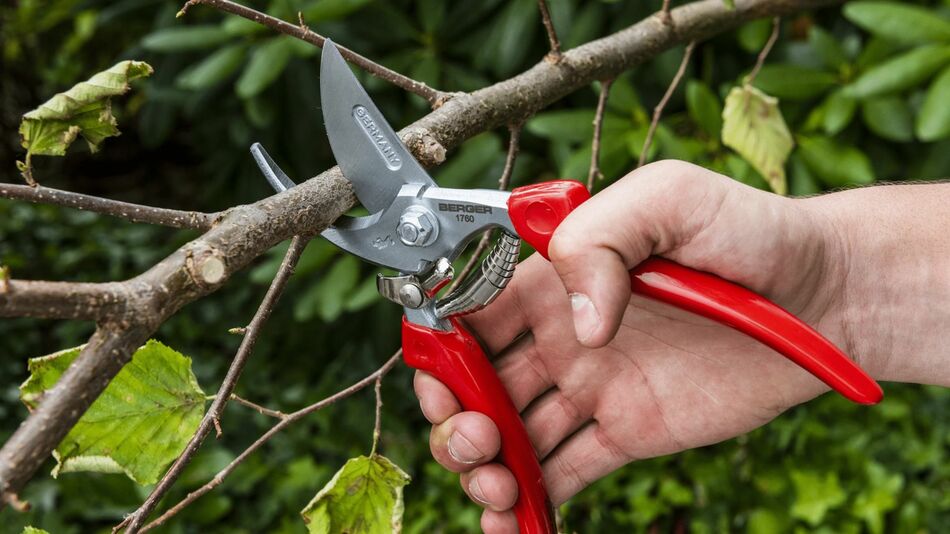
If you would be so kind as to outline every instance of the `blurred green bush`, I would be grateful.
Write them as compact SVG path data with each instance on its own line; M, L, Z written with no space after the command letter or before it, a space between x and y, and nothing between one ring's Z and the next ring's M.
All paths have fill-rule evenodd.
M0 7L3 76L0 80L1 159L4 179L15 182L19 116L56 93L123 58L147 59L157 71L136 95L116 103L123 137L109 140L95 157L79 147L66 158L37 158L35 175L44 185L182 209L217 210L271 194L246 152L252 141L262 141L293 176L304 178L333 164L318 111L318 67L315 48L199 5L176 21L180 3L166 0L24 0ZM886 402L874 408L855 407L831 395L790 411L763 429L719 445L631 465L594 485L563 508L567 529L579 532L677 531L706 532L942 532L950 522L950 394L938 388L888 386ZM928 180L950 176L950 1L907 2L921 10L899 12L864 2L790 17L755 85L778 98L797 145L788 164L790 192L800 195L875 181ZM522 71L541 58L547 47L534 0L455 2L432 0L274 0L254 4L290 21L301 11L310 26L375 60L443 90L472 90ZM312 402L373 370L398 346L398 307L380 302L373 289L373 270L318 240L309 246L237 389L242 396L288 411ZM224 484L162 528L164 532L301 532L299 511L348 457L368 451L372 429L372 393L366 392L291 427L240 467ZM193 233L138 226L82 212L0 201L0 261L21 278L102 281L134 276L192 237ZM650 157L688 159L757 187L767 187L760 175L719 141L722 98L752 66L770 31L770 21L755 21L701 44L661 123ZM384 381L383 451L414 477L406 492L406 532L467 532L478 528L478 510L463 499L455 478L428 458L426 425L417 408L408 371L401 367ZM194 358L196 374L209 391L217 386L239 341L226 330L248 322L287 245L267 255L213 296L186 307L155 336ZM31 523L55 533L107 532L147 494L119 475L67 474L55 481L42 472L23 495L34 505L28 514L0 511L0 530L12 533ZM527 122L514 180L518 184L558 177L586 177L596 86L573 94ZM610 183L636 164L652 111L678 66L683 49L669 51L616 80L608 104L601 166ZM16 386L26 377L26 359L80 343L92 331L90 324L16 319L0 321L0 439L8 436L27 413L17 400ZM551 0L552 16L567 49L624 27L656 10L660 2ZM226 412L223 438L209 441L167 500L168 504L202 484L269 426L270 421L237 405ZM506 134L500 130L475 137L454 153L436 175L443 185L493 187L503 165ZM423 101L358 72L392 123L402 126L427 112Z

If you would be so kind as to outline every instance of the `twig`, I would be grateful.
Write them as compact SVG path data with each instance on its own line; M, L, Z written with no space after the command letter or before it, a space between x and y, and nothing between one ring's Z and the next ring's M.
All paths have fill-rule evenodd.
M179 16L185 13L189 7L199 4L205 4L226 12L243 17L268 27L276 31L302 40L322 48L325 38L309 29L301 19L298 25L293 24L266 14L249 7L227 0L189 0L179 12ZM341 54L346 60L378 78L385 80L404 90L417 95L428 101L435 108L448 99L449 94L437 90L422 82L417 81L383 66L355 52L336 43Z
M289 414L273 426L203 486L190 493L182 500L173 506L156 519L144 527L141 532L147 532L161 525L196 500L209 492L222 483L225 478L241 463L275 435L289 425L314 412L318 411L363 389L381 378L393 368L401 356L403 351L399 350L377 370L354 384L318 402Z
M498 182L498 189L503 191L508 189L513 170L520 146L520 136L522 127L521 123L509 125L509 143L504 168ZM486 251L490 243L492 230L486 230L482 235L471 256L449 287L447 293L451 293L465 280L475 267L483 253Z
M184 306L216 291L232 276L277 243L296 235L320 232L356 203L352 189L336 166L283 193L225 211L210 229L135 278L122 282L127 299L123 314L102 323L82 354L60 378L55 387L0 448L0 494L18 494L102 391L156 329ZM698 0L672 10L676 31L657 25L654 19L644 20L610 35L564 52L560 66L542 62L521 74L468 94L458 96L399 132L416 158L424 157L427 147L449 150L478 134L526 117L596 80L611 78L685 41L705 39L757 18L787 14L837 4L842 0L745 0L732 9L719 0ZM209 270L215 277L200 276L201 261L224 269Z
M135 204L50 188L38 185L34 186L0 183L0 198L14 199L37 203L56 205L104 214L124 219L133 222L205 231L211 228L218 214L175 210Z
M613 80L614 79L608 79L601 82L601 87L599 95L598 102L593 123L593 132L591 161L587 181L587 189L592 192L595 178L603 179L603 175L600 170L599 163L601 144L602 129L606 103Z
M229 399L233 401L253 409L263 415L266 415L278 419L284 419L287 415L277 410L273 410L262 406L232 393Z
M378 376L376 380L374 389L376 402L375 407L375 418L372 444L370 456L375 456L377 450L381 432L382 397L381 394L382 376Z
M663 2L660 13L661 20L667 25L672 26L673 22L672 17L670 12L670 8L671 0L663 0Z
M652 119L648 131L638 162L638 167L643 166L648 158L648 153L656 130L664 109L682 78L684 74L696 42L694 41L687 45L680 65L674 77L661 100L654 109Z
M233 391L247 361L252 352L263 325L269 317L281 295L304 249L309 241L309 237L294 236L276 275L247 328L241 343L211 406L186 447L139 508L113 530L117 531L127 524L126 533L131 534L137 533L153 509L178 478L196 453L212 428L220 435L220 427L218 421Z
M538 0L539 8L543 24L546 30L550 46L550 53L545 57L553 63L558 63L562 57L561 46L550 15L549 9L545 0Z
M772 31L766 43L758 55L756 63L753 69L744 79L744 84L748 85L752 83L762 67L766 59L778 38L780 31L781 18L777 16L772 19Z

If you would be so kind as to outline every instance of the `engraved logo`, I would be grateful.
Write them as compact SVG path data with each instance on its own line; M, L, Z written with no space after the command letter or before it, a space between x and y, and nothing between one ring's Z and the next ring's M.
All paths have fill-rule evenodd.
M353 108L353 116L359 126L367 135L383 159L387 167L391 170L397 170L401 167L402 162L395 149L393 144L379 128L376 121L364 106L358 105Z
M372 242L372 246L377 249L381 250L395 244L395 243L391 235L387 235L376 237Z

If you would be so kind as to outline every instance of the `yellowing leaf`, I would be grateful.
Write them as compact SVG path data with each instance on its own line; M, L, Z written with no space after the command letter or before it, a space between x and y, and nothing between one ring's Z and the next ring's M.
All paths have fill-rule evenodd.
M401 531L404 506L403 502L402 489L410 481L410 477L387 458L374 454L369 457L361 456L349 460L301 512L310 534L388 534Z
M779 109L777 100L748 85L732 88L726 99L723 114L722 140L725 145L734 149L756 169L768 182L773 191L779 194L786 194L787 188L784 166L787 158L794 144L792 137Z
M167 465L179 455L197 428L204 413L205 396L191 370L191 359L156 341L151 340L135 352L132 359L113 380L54 451L57 464L53 471L54 477L61 473L83 471L123 473L139 484L156 483ZM42 397L58 380L80 353L81 346L29 360L30 377L20 387L20 399L32 410L38 405Z
M77 84L67 91L56 95L36 109L25 114L19 128L22 146L27 149L26 161L17 165L29 180L31 158L33 154L62 156L70 144L80 135L87 141L90 150L95 151L105 138L119 135L116 121L111 112L111 97L127 93L131 80L150 75L154 71L147 63L127 60L119 63L107 70L97 73L88 80Z

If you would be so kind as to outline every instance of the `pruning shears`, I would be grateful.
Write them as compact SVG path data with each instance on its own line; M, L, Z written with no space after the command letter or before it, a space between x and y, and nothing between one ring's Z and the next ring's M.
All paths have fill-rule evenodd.
M458 318L488 306L503 291L513 275L523 239L547 259L548 243L560 222L591 195L581 183L565 179L517 188L509 191L440 188L407 149L350 70L335 45L327 39L322 52L320 89L323 115L332 151L361 204L372 214L361 217L342 217L321 235L344 250L374 264L398 271L396 276L377 275L377 287L382 296L405 307L402 328L403 357L408 366L430 373L449 387L464 409L484 413L496 423L502 436L499 460L511 470L519 484L519 496L514 508L522 534L555 534L553 513L543 481L539 461L519 415L481 346ZM630 271L631 290L739 330L785 356L852 401L871 405L883 398L881 388L865 372L823 336L774 303L745 288L711 274L697 271L654 256ZM452 263L474 237L491 228L501 229L500 237L478 268L456 289L443 297L437 294L454 276ZM296 186L257 143L250 150L265 177L278 192Z

